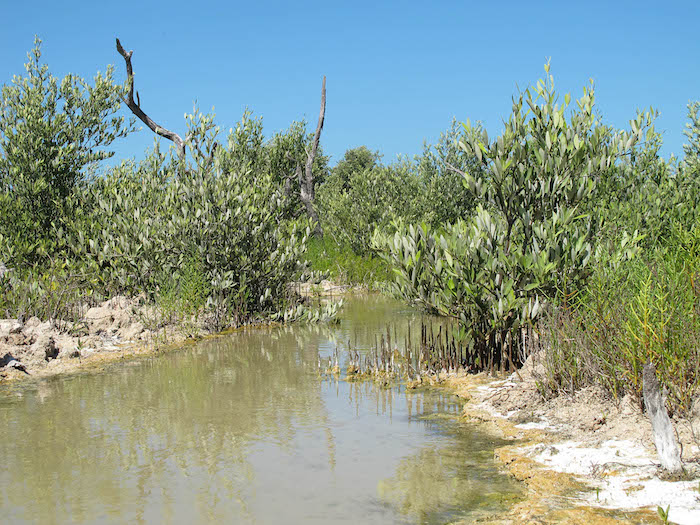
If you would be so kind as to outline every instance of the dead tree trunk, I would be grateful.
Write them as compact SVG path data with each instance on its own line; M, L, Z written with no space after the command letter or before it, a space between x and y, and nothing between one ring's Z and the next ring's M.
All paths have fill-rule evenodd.
M326 78L324 75L322 85L320 113L318 122L311 151L307 152L307 158L304 173L302 174L301 166L297 163L297 176L300 188L300 199L306 208L308 215L315 223L314 236L323 237L323 232L315 205L315 182L312 169L318 148L325 117L326 95Z
M168 130L155 123L140 107L140 98L138 92L136 92L136 103L134 100L134 81L131 60L133 51L126 52L117 37L116 42L117 50L124 59L126 64L128 86L129 88L127 97L124 101L135 116L136 116L150 128L155 133L173 142L177 148L179 159L184 162L186 154L186 142L176 133Z
M650 362L643 367L643 393L646 410L651 420L657 452L663 468L673 475L681 474L682 470L681 459L673 428L665 406L665 399L661 392L660 386L656 376L654 365Z

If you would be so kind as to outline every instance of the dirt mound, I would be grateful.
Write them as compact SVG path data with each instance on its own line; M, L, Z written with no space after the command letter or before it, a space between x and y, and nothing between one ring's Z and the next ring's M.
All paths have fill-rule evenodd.
M77 367L80 361L93 355L120 352L130 345L137 345L157 340L159 335L167 331L169 343L184 339L172 323L151 305L146 305L143 297L129 298L118 295L97 306L87 309L81 320L75 323L51 321L43 321L34 316L23 323L16 319L0 319L0 378L10 379L34 374L45 375L60 372Z
M700 496L697 491L700 473L700 402L696 402L693 412L686 418L675 418L673 422L681 448L686 472L684 479L670 479L662 472L655 448L651 424L638 401L629 396L622 399L613 399L600 389L586 388L573 395L561 394L553 399L545 399L538 388L536 364L532 360L519 372L504 379L490 378L484 374L457 376L445 382L465 401L464 414L467 419L508 439L517 440L517 444L498 449L495 456L511 474L528 485L530 492L528 499L514 508L507 519L498 522L517 523L526 522L607 523L606 519L635 523L653 521L657 506L671 509L673 522L690 524L700 523ZM581 483L583 488L571 491L572 483Z

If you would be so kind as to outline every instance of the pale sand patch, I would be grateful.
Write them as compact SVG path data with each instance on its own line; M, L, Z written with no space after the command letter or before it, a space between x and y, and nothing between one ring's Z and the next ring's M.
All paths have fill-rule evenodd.
M660 466L658 461L648 450L638 443L628 440L608 440L595 447L586 446L579 442L567 441L550 445L536 445L522 448L522 452L548 468L558 472L574 474L579 479L596 488L596 492L584 493L581 498L581 504L613 509L624 509L649 508L653 510L659 506L665 509L670 506L669 517L672 522L682 525L697 525L700 521L700 479L685 481L666 481L658 478Z
M636 404L627 399L616 402L591 389L572 396L561 396L553 400L544 400L538 393L531 375L522 372L523 382L512 376L504 380L490 380L485 375L455 377L447 381L448 385L456 389L459 396L468 400L464 412L469 419L489 424L507 438L525 440L528 444L505 447L497 451L496 456L516 478L520 479L532 489L531 497L513 511L514 523L527 516L521 512L527 508L535 509L528 517L543 517L545 523L575 522L579 515L556 513L563 510L580 508L587 513L597 508L604 512L608 509L624 512L644 511L646 517L656 515L657 505L665 509L670 506L669 517L671 523L700 525L700 452L689 428L698 425L697 421L674 421L682 444L688 479L681 481L664 480L654 445L648 418ZM572 481L581 481L583 490L569 490L563 498L559 487L564 481L556 475L570 475ZM550 509L542 500L557 501L557 511ZM597 517L590 523L603 523L608 518L601 513L599 522ZM636 518L627 518L629 523L650 522Z

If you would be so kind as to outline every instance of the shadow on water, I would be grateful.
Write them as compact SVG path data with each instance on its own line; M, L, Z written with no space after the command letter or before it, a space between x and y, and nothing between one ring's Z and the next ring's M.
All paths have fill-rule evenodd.
M71 376L0 391L1 520L6 523L19 522L61 523L68 522L274 523L343 522L380 523L438 523L502 510L520 494L520 488L497 471L492 459L495 442L475 429L444 418L459 412L460 405L440 393L405 392L402 387L382 388L373 383L349 383L332 378L318 379L318 355L328 356L340 342L353 336L359 345L372 341L390 319L406 320L418 314L386 299L372 297L349 300L340 326L305 326L252 328L229 336L204 341L179 352L109 369L108 373Z

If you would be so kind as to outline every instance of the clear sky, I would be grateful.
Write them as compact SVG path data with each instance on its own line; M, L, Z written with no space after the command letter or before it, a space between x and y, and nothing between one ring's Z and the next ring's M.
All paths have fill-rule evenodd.
M512 94L541 78L546 58L550 57L557 87L577 97L590 77L595 80L598 107L608 125L625 127L638 109L654 106L662 113L656 124L665 133L663 155L682 154L687 102L700 99L700 1L539 2L509 1L477 2L405 2L362 1L342 2L199 1L140 2L0 0L0 83L9 82L13 74L20 74L36 33L44 40L43 57L57 77L70 72L89 78L108 64L116 64L119 80L124 80L124 62L115 50L115 37L119 37L127 50L134 50L133 63L143 108L157 123L185 135L184 113L191 111L195 99L204 111L214 106L218 121L225 130L238 121L246 105L264 119L266 134L287 128L292 121L306 118L312 129L318 116L322 75L327 75L327 112L322 144L335 163L346 149L364 144L383 153L386 162L398 155L419 153L424 140L434 141L453 119L482 121L491 135L499 133L510 109ZM118 148L119 155L141 157L154 138L148 129L126 139Z

